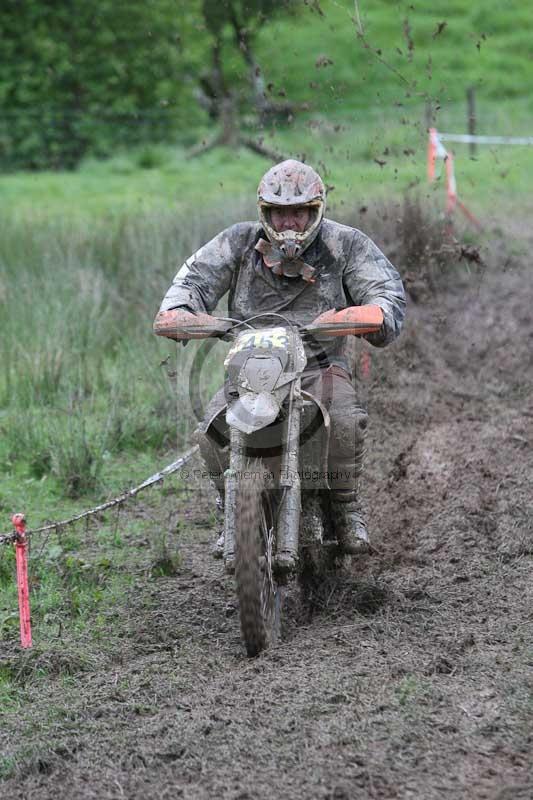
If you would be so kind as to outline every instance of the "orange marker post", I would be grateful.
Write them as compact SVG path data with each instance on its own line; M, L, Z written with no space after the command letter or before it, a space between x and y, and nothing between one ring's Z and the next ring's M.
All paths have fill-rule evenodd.
M447 207L446 210L448 215L452 214L457 203L457 190L454 169L454 160L452 152L448 152L445 158L446 176Z
M12 519L13 525L17 534L17 539L15 543L17 579L19 607L20 628L21 648L32 648L31 622L29 596L28 571L27 555L28 543L26 537L26 522L23 514L15 514Z
M363 381L369 382L371 375L371 353L367 350L363 350L360 356L360 375Z
M427 165L428 180L431 182L435 179L435 164L437 156L437 144L438 140L437 135L437 130L434 128L430 128L428 138Z

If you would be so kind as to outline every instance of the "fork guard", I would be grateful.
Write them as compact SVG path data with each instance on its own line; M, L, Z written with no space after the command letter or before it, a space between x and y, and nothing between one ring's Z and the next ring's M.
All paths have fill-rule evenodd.
M327 477L328 467L331 425L329 411L317 396L310 392L301 390L304 401L303 418L305 423L300 433L300 454L299 459L302 476L305 472L318 473L322 476L319 480L312 480L309 486L306 478L302 479L302 489L331 489ZM208 437L213 444L219 448L225 448L229 445L230 437L229 427L225 419L228 404L221 393L220 402L202 422L197 426L197 433ZM312 423L311 436L309 422L305 422L307 414L306 410L308 402L313 404L318 408L320 415L316 425ZM318 436L314 435L321 430L322 434ZM303 465L307 465L306 470L302 469Z

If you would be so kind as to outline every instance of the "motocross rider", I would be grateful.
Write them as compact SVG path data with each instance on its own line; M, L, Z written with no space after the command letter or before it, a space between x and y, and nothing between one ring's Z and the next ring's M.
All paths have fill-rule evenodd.
M178 338L168 331L174 329L177 317L183 325L199 319L214 322L210 315L224 294L228 291L228 315L242 321L261 312L278 312L293 323L310 324L331 322L338 310L363 305L378 306L382 313L382 324L379 332L363 335L373 346L382 347L392 342L400 332L404 318L405 298L402 282L397 271L373 242L361 231L324 218L326 191L322 179L310 166L295 160L287 160L271 168L261 179L258 190L259 221L238 223L223 231L189 258L178 272L164 298L154 324L156 334ZM333 519L337 538L345 553L354 554L368 549L368 535L360 504L359 487L363 461L367 414L358 404L347 356L347 336L340 336L306 344L307 365L302 378L302 388L325 399L331 426L328 468ZM225 405L224 391L220 390L211 401L199 429L200 450L222 498L224 482L223 473L229 459L211 435L211 426ZM214 552L222 555L222 538ZM266 320L261 324L281 324L275 319Z

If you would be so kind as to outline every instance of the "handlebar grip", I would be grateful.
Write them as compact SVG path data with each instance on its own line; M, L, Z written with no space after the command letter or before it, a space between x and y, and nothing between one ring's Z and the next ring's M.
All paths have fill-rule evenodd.
M378 332L382 327L384 320L383 312L380 306L372 304L358 306L353 306L339 310L331 309L318 317L306 330L310 333L314 332L324 335L336 336L359 335L369 334Z
M354 328L358 328L364 324L372 329L364 332L374 332L382 326L384 319L382 309L376 305L364 305L362 306L353 306L336 312L331 321L334 323L354 323Z
M154 321L153 330L156 335L176 340L201 339L219 335L223 335L227 332L228 324L208 314L203 313L193 314L182 309L173 309L168 311L159 312Z
M326 322L311 326L306 326L306 331L311 334L315 333L323 335L336 336L359 335L374 333L378 332L382 325L376 323L372 324L361 322L362 323L338 322Z

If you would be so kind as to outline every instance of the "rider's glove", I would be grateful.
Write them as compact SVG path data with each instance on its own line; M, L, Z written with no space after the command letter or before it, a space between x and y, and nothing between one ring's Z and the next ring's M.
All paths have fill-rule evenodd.
M319 315L311 324L311 328L316 326L321 328L331 336L362 335L376 333L380 331L384 323L383 310L377 305L369 304L360 306L352 306L341 310L331 309Z
M221 335L225 334L232 323L216 318L204 312L193 312L185 308L181 307L159 312L154 320L153 331L157 335L177 340L184 340Z

